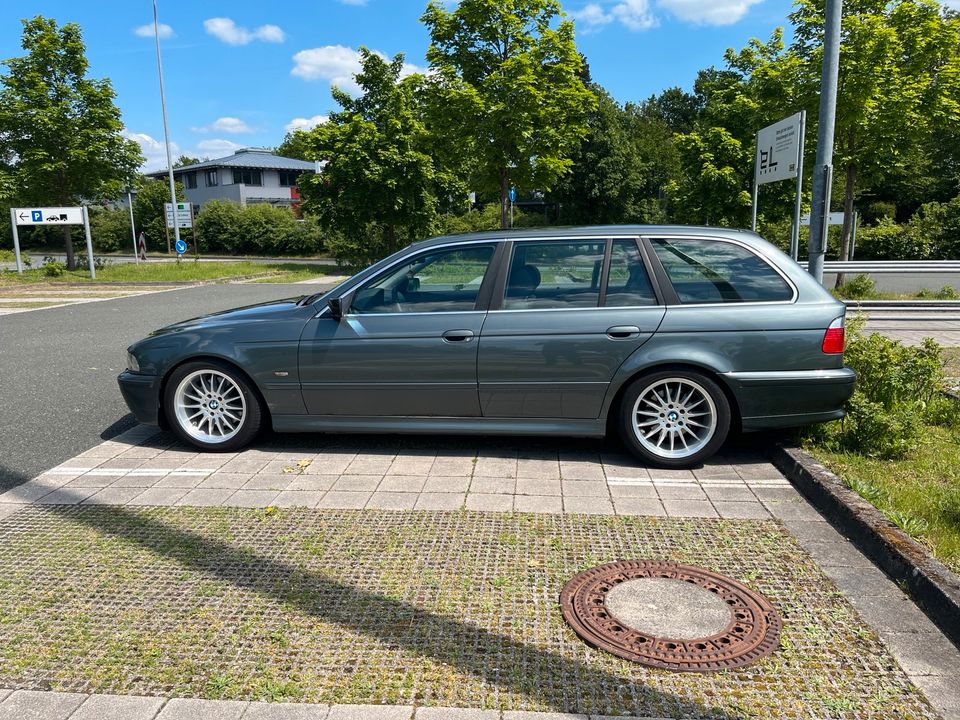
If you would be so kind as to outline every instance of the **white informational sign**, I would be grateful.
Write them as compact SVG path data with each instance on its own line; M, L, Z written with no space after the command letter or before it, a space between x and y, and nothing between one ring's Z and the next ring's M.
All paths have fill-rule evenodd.
M844 212L830 212L827 219L828 225L842 225L844 221ZM803 226L810 226L811 217L810 213L807 213L801 216L800 223Z
M758 185L797 177L800 163L802 124L801 114L799 113L759 131L757 135L756 176Z
M46 207L44 208L14 208L12 213L17 226L51 225L84 225L82 207Z
M176 204L176 214L175 216L172 203L165 203L166 224L167 228L173 228L175 225L181 228L192 228L193 214L192 204L187 202L181 202Z

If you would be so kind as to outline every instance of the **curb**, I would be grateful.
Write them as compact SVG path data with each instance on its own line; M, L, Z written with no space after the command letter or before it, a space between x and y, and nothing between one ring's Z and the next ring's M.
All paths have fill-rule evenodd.
M841 533L847 537L872 561L908 593L929 618L956 645L960 646L960 578L919 543L886 518L879 510L845 485L841 479L800 448L777 444L770 453L771 461Z

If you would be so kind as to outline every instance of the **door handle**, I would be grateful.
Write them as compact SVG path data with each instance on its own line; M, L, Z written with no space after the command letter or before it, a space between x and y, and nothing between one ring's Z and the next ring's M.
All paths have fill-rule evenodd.
M641 332L639 327L635 326L615 326L607 329L606 334L612 339L619 340L638 338Z
M444 342L451 343L470 342L474 337L474 332L469 330L448 330L441 335Z

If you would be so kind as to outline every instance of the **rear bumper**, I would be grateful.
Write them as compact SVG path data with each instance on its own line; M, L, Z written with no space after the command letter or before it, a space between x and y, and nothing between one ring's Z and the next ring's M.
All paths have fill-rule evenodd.
M730 372L723 375L737 399L741 414L742 426L745 431L799 426L842 418L845 413L843 407L853 392L856 381L856 374L850 367L825 370L769 372Z
M159 403L160 377L140 374L124 371L117 378L121 393L127 405L140 423L155 425L159 424Z

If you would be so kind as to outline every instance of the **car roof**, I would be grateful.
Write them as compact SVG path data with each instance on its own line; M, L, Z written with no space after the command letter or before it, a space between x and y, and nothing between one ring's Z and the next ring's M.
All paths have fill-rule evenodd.
M577 237L609 237L613 235L686 235L711 238L727 238L750 242L751 238L765 243L760 236L748 230L702 226L670 225L635 225L610 225L518 228L483 231L434 237L413 243L412 247L423 248L454 242L493 240L517 240Z

